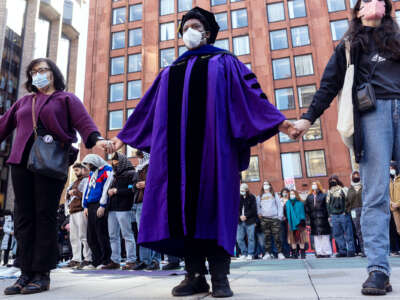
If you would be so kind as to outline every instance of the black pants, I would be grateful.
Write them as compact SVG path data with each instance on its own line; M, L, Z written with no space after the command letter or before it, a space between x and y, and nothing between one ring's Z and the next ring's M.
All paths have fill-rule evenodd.
M185 257L185 267L186 271L190 274L198 273L203 275L208 274L208 271L205 264L206 260L208 261L209 265L209 272L212 276L219 275L226 275L230 273L230 265L231 259L229 254L221 246L217 245L216 241L208 240L202 240L194 239L190 241L187 241L185 246L190 249L188 253L192 253Z
M89 246L92 252L93 265L97 266L102 264L105 265L111 262L111 248L109 238L107 219L107 213L101 218L97 218L97 211L99 207L99 203L92 203L88 205L88 218L87 241Z
M12 166L11 172L13 185L15 196L14 220L15 228L15 236L17 240L18 248L18 257L21 270L25 272L47 272L56 267L58 262L57 227L57 211L62 192L66 182L36 174L30 171L23 166Z

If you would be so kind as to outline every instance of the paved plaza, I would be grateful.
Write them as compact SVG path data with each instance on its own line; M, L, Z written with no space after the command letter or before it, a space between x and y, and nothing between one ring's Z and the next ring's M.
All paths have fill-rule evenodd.
M392 281L394 291L385 297L365 297L360 294L360 287L366 276L365 266L366 260L361 258L325 259L317 259L310 257L305 260L265 261L260 260L248 262L235 261L232 263L231 286L236 295L232 299L250 300L255 299L275 300L298 299L393 299L400 300L400 258L391 258L391 264L393 268ZM52 283L51 290L41 294L25 296L7 296L1 295L0 299L15 299L84 300L88 299L92 300L175 299L170 295L171 288L182 280L183 276L165 276L165 272L101 271L75 271L68 269L57 269L52 274ZM1 291L15 280L13 279L1 279L0 284ZM186 297L180 299L214 299L209 295L204 294L193 297Z

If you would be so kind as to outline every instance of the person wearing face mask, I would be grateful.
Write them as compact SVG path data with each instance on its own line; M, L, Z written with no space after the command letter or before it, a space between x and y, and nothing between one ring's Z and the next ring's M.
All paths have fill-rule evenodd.
M264 234L265 242L265 250L266 252L263 258L264 260L271 259L274 257L272 253L272 237L274 240L274 244L277 249L278 253L278 259L286 259L282 252L281 233L280 234L281 226L281 221L283 218L283 207L281 202L278 196L274 191L272 187L269 182L264 182L264 183L259 196L257 198L257 208L259 217L261 220L261 226L263 230Z
M289 199L286 203L284 210L284 214L288 221L288 242L292 249L292 253L291 258L298 259L298 246L300 249L301 260L306 258L305 249L305 244L308 240L306 229L306 218L304 205L297 191L295 190L290 190Z
M329 190L327 194L327 198L328 212L331 219L332 225L332 233L337 245L337 249L338 253L336 257L355 257L355 251L353 231L352 223L350 215L346 212L347 194L347 189L344 188L342 183L336 175L334 175L329 178Z
M389 179L387 175L391 159L400 160L400 141L397 137L397 133L400 129L399 112L396 108L400 103L400 38L398 25L392 14L392 0L356 0L352 14L352 18L349 27L342 40L336 48L325 69L320 85L307 112L295 123L295 127L301 132L300 136L306 132L310 127L324 112L343 87L348 64L346 57L346 43L350 53L351 62L354 66L354 79L352 91L354 129L353 142L356 161L360 164L361 181L364 186L362 198L363 202L361 225L364 243L364 247L368 260L367 271L369 275L362 288L362 293L368 295L383 295L392 290L389 279L391 270L388 262L389 248L389 234L387 229L390 221L389 200Z
M15 231L20 254L21 274L15 284L5 289L5 294L25 294L38 293L49 289L50 283L50 271L56 267L58 262L56 219L58 206L66 180L50 176L44 176L27 168L31 150L37 137L47 142L57 141L64 144L69 150L69 165L75 162L78 150L72 147L73 143L77 142L76 132L78 131L87 149L95 146L103 150L112 149L112 145L102 138L97 127L83 105L82 101L73 94L65 91L65 80L60 70L54 62L46 58L39 58L30 62L26 70L26 77L25 88L30 93L24 96L11 106L0 118L0 142L2 142L16 130L10 155L7 162L11 167L11 173L13 188L15 195ZM31 117L35 112L35 118Z
M87 154L82 162L90 171L87 185L83 194L83 201L84 213L88 220L87 240L92 252L92 260L93 266L99 269L111 263L111 249L108 230L108 223L107 221L108 213L106 209L108 202L108 191L110 186L113 181L113 176L112 167L98 155L94 154Z
M365 258L364 246L361 228L362 201L362 184L360 178L360 174L358 171L354 171L351 175L351 186L348 191L346 205L346 213L351 215L352 220L354 225L356 236L361 252L361 256Z
M285 258L289 258L290 256L291 249L289 244L288 243L288 223L286 218L284 214L283 215L281 223L281 228L280 232L281 232L282 253L284 254ZM290 193L289 189L285 187L281 190L280 194L280 198L283 209L285 207L286 203L289 199L289 195Z
M311 227L311 234L314 238L315 252L317 258L329 258L332 254L332 250L330 238L331 229L329 224L328 217L329 217L327 208L326 199L326 195L324 191L320 182L312 182L311 188L305 202L305 208L306 216L309 218Z
M257 215L257 206L256 199L254 195L250 193L249 189L247 184L242 184L240 188L240 196L239 217L239 221L237 233L237 242L241 251L241 256L238 258L243 259L251 260L254 258L255 250L255 231ZM248 247L246 244L245 239L247 235Z
M240 172L248 167L251 147L270 138L282 130L293 137L297 132L283 114L269 102L256 77L238 58L226 51L212 46L216 40L219 29L214 14L196 6L183 16L179 29L188 50L169 66L164 68L140 102L122 130L113 140L114 150L118 150L125 144L147 152L151 152L152 158L146 185L141 223L143 229L139 231L139 243L154 250L173 256L184 257L187 274L186 279L172 291L174 296L186 296L209 291L209 286L204 275L211 272L212 294L216 297L226 297L234 295L229 285L230 259L234 252L240 201ZM210 267L206 268L207 259Z
M390 165L390 208L391 212L390 233L390 243L391 253L394 257L400 254L400 194L400 176L397 175L397 166L395 162Z

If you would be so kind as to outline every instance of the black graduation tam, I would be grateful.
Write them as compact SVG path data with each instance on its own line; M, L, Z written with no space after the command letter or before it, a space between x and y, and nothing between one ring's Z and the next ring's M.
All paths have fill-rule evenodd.
M214 14L210 12L199 7L195 7L182 17L181 23L179 28L179 32L182 36L183 34L183 29L185 22L191 19L197 19L201 21L206 30L210 32L210 37L208 40L208 44L213 44L215 41L218 34L220 28L217 22L216 21Z

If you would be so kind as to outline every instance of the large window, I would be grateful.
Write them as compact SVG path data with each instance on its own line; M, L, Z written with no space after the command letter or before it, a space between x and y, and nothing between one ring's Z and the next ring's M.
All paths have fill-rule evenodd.
M139 52L138 54L129 55L128 58L128 72L130 73L134 72L138 72L142 71L142 56Z
M133 112L134 112L135 108L130 108L128 109L127 110L127 119L129 119Z
M273 76L275 80L282 79L290 78L291 76L291 72L290 59L288 58L283 58L279 59L276 59L272 60L273 72Z
M275 95L276 105L279 110L284 110L295 109L295 100L294 95L293 88L284 88L282 89L276 89L275 91Z
M117 8L113 9L113 20L112 24L114 25L121 24L125 23L126 19L126 8L124 7L120 7L122 8Z
M279 142L282 143L287 143L296 142L296 140L292 140L289 136L281 132L279 134ZM292 120L288 120L291 122L297 121L294 119L290 119Z
M228 20L227 13L225 12L221 13L219 13L215 14L215 17L218 24L220 28L220 31L224 31L228 29Z
M226 3L226 0L211 0L211 6L214 6L224 4Z
M130 6L129 15L129 21L134 22L132 21L137 21L142 20L142 16L143 8L142 4L135 4L137 5L132 5Z
M173 14L175 10L175 4L174 6L175 0L160 0L160 15L164 15Z
M128 100L137 99L141 98L142 90L141 92L142 84L141 80L135 80L133 81L129 81L128 84Z
M291 178L302 178L302 170L300 153L298 152L293 152L291 153L282 153L281 156L281 160L283 176L284 179Z
M309 32L307 24L306 26L302 26L296 27L291 28L292 42L292 46L294 47L298 47L308 45L310 44Z
M306 55L296 56L294 58L296 72L296 76L305 76L314 74L313 66L312 55L310 54Z
M115 83L110 85L109 94L109 101L111 102L115 102L122 101L123 99L123 94L124 84L122 83Z
M259 164L258 160L258 156L251 156L249 165L248 169L242 172L242 181L245 182L256 182L260 181Z
M164 23L160 25L160 40L162 41L171 40L175 39L175 27L174 22L169 22L171 23Z
M305 17L306 15L305 1L303 0L289 0L288 3L289 18L291 19L296 18Z
M231 16L232 28L236 28L247 27L248 25L247 10L245 9L241 9L239 10L235 10L231 12Z
M228 51L230 50L229 47L229 40L227 39L222 39L220 40L216 40L216 42L214 44L215 47L223 49Z
M332 39L335 41L342 39L343 35L344 35L348 28L349 24L347 19L343 20L333 21L330 22L331 27Z
M67 84L68 84L69 73L70 55L71 41L66 36L62 36L59 43L58 50L58 55L57 64L63 75Z
M285 20L284 4L283 2L279 2L279 3L268 4L267 7L268 22L271 22L269 23Z
M179 57L187 51L187 50L186 46L179 46L178 49L178 55Z
M116 32L112 33L112 49L118 49L125 48L125 31L120 31L122 32Z
M322 139L322 132L320 119L317 119L307 132L307 133L303 135L303 140L305 141L309 141L318 140Z
M287 33L286 29L281 29L283 30L279 30L271 31L270 34L270 42L271 50L276 50L289 48L288 47Z
M346 8L345 0L327 0L328 11L331 12L339 11L347 9Z
M305 85L307 86L302 86L298 87L298 91L299 105L302 109L303 108L309 107L313 99L314 95L316 92L316 86L314 85Z
M164 68L172 64L175 58L175 48L169 48L165 49L161 49L160 52L160 68Z
M123 74L124 72L124 57L113 57L115 58L111 58L111 75L116 75Z
M238 37L234 37L233 40L233 46L234 54L237 55L237 56L250 54L249 37L250 36L242 36Z
M192 7L192 0L178 0L178 10L179 12L186 11L190 10Z
M325 158L325 154L323 150L314 150L312 151L305 151L305 156L307 171L307 176L310 177L316 177L325 176L327 175L326 168Z
M47 20L40 18L36 20L35 37L35 42L34 57L32 58L43 58L48 56L48 47L50 28L50 22Z
M135 28L137 29L133 29L129 30L129 47L131 47L138 46L142 44L142 28Z
M115 111L110 111L109 114L109 130L117 130L122 128L123 124L123 111L121 110L117 110Z

